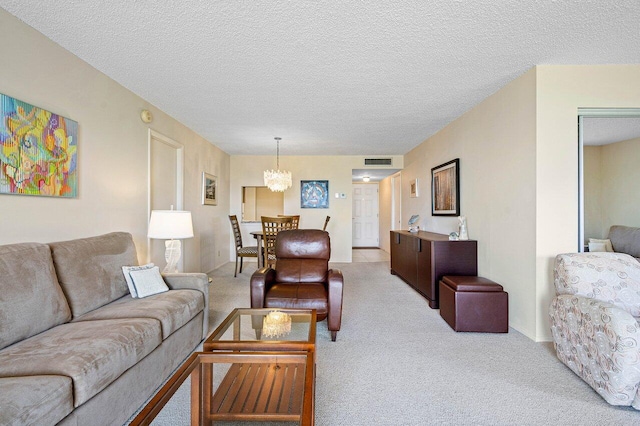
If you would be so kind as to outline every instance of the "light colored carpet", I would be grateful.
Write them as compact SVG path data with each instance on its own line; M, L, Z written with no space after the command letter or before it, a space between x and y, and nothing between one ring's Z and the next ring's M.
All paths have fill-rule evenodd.
M623 425L640 424L640 412L631 408L610 406L594 391L556 358L551 345L536 343L510 328L509 334L456 333L439 317L439 311L430 309L425 300L397 277L390 275L388 262L332 265L343 270L345 278L345 290L342 328L336 342L331 342L325 322L319 323L317 341L316 424L320 426L363 425ZM233 265L226 265L212 274L210 319L213 330L234 307L248 307L251 266L233 279ZM188 387L184 385L155 421L155 425L188 425Z

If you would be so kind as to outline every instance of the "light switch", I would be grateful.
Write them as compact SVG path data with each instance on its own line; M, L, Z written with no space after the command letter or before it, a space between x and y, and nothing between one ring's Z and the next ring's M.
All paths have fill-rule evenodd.
M335 198L340 198L340 194L339 193L335 193Z

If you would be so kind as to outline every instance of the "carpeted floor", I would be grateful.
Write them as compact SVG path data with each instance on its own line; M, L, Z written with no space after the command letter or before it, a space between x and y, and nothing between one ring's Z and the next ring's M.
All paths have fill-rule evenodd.
M332 265L343 270L345 281L343 323L336 342L331 342L325 322L319 323L317 341L316 424L320 426L363 425L623 425L640 424L640 413L631 408L610 407L601 397L557 359L550 344L535 343L512 329L506 334L456 333L440 318L438 310L430 309L424 299L397 277L390 275L388 262ZM212 274L210 319L213 330L234 307L249 307L249 279L253 269L249 267L233 279L233 265L227 264ZM156 425L188 425L188 387L184 385L155 421Z

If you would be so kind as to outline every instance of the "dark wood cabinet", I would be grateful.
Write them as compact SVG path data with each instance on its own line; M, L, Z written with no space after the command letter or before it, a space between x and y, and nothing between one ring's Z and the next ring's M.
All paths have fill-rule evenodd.
M397 275L410 285L428 300L430 307L435 309L439 307L438 283L443 275L477 275L477 241L473 240L457 241L450 241L447 235L421 231L414 233L406 231L391 231L391 273Z
M415 258L417 251L417 240L409 236L392 232L391 257L391 268L392 274L396 274L401 277L407 282L414 283L417 281L417 271Z

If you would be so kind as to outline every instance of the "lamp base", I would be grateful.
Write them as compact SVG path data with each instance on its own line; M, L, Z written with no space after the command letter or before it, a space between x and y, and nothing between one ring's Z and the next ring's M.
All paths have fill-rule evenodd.
M181 255L181 241L172 239L173 240L165 240L165 259L167 263L164 269L163 268L163 273L174 273L178 272L177 265L180 259Z

